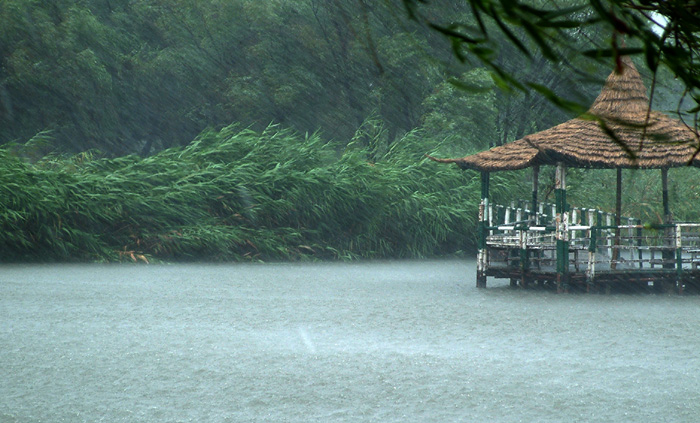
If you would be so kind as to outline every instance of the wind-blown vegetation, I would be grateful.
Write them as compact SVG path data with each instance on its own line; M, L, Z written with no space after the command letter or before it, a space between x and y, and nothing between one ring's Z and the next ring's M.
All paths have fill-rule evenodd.
M260 133L230 125L220 131L205 131L185 148L171 148L149 157L96 158L89 152L70 157L47 157L31 165L8 148L0 150L0 257L1 261L64 260L183 260L204 258L210 260L273 260L306 258L355 258L419 257L449 254L473 247L479 177L430 162L423 157L425 141L419 132L409 133L384 152L378 135L361 142L368 135L360 133L354 142L342 148L315 135L303 136L273 126Z
M302 0L278 1L236 0L225 2L178 0L118 2L97 0L36 2L5 0L0 7L0 161L0 261L41 260L273 260L307 258L349 258L418 257L448 254L473 248L479 189L478 176L425 160L425 153L454 158L517 139L573 117L571 111L557 108L543 96L516 90L494 90L506 82L493 66L557 98L586 105L596 96L611 65L580 54L564 54L561 62L551 61L523 27L501 32L497 23L482 23L467 2L461 4L388 0L379 2ZM654 221L660 207L658 177L631 177L623 212ZM613 208L605 172L581 172L580 186L571 190L572 203ZM695 174L675 170L671 196L678 218L696 218L698 192ZM563 29L565 42L581 51L616 41L604 23ZM682 87L668 70L653 74L655 108L675 111ZM495 199L529 198L521 173L492 174ZM488 43L467 52L461 31L473 27L489 31ZM580 2L565 0L557 3L569 11ZM409 20L404 6L419 14L422 19ZM219 128L234 120L242 125ZM472 61L474 55L494 62ZM463 23L446 32L452 21ZM510 195L524 187L524 195Z
M327 142L319 134L303 135L274 125L259 133L233 124L219 131L207 130L185 147L167 149L145 158L135 155L113 158L101 157L96 151L70 156L47 156L35 162L26 159L42 141L41 136L23 146L9 145L0 149L0 262L35 261L271 260L433 257L473 250L479 193L479 175L429 161L424 156L427 146L434 155L452 156L465 149L452 139L437 142L416 130L389 145L379 120L367 120L349 144ZM623 213L650 223L661 223L659 174L652 171L626 171ZM614 206L614 172L597 170L571 170L571 203L611 210ZM686 186L695 169L679 169L671 172L671 209L678 220L699 220L697 205L700 193L697 186ZM529 172L492 173L493 200L497 202L529 197ZM551 168L542 173L543 197L551 192Z
M52 130L52 143L41 150L76 154L94 148L113 156L135 153L146 155L166 148L184 146L206 128L219 128L233 121L261 131L272 121L302 133L320 130L326 137L346 143L366 118L373 113L383 121L390 144L417 127L470 139L475 147L501 144L574 117L535 95L492 90L495 76L484 65L460 63L442 34L408 18L402 1L248 0L211 1L179 0L138 1L70 0L43 1L2 0L0 8L0 144L29 140L39 131ZM510 44L507 37L494 30L491 42L504 46L499 64L509 73L516 73L571 101L592 102L611 66L577 55L566 61L591 78L583 82L574 78L570 68L548 62L542 55L529 56ZM462 21L474 26L478 24L468 3L422 3L421 10L437 22ZM602 43L608 34L589 27L576 33L572 42L583 47L594 41ZM672 78L659 78L658 92L673 91Z

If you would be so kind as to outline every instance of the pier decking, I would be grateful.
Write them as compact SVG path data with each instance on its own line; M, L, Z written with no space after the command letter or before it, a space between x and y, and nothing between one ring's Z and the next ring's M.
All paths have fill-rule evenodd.
M573 208L561 216L562 223L567 222L566 228L557 229L555 205L540 203L537 211L517 207L515 203L508 206L490 205L485 212L488 224L485 228L485 246L481 260L484 276L510 279L511 285L526 287L532 284L556 286L560 292L572 289L591 291L608 290L616 286L629 286L660 291L676 290L680 293L700 288L700 223L677 223L653 226L643 225L639 220L631 218L619 219L625 224L615 225L616 215L593 209ZM565 250L557 249L557 237L566 240Z

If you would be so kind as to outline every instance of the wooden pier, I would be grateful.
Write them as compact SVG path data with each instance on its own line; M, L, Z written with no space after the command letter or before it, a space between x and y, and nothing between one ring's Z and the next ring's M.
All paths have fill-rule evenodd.
M536 211L513 204L508 206L490 205L484 210L483 243L479 259L481 286L485 286L486 276L510 279L511 286L529 287L534 286L551 286L561 292L572 290L591 292L608 292L612 289L632 289L665 292L673 290L678 292L697 291L700 287L700 223L676 223L651 226L642 224L638 219L628 218L618 219L625 224L614 225L617 215L592 209L574 207L565 213L557 214L555 204L539 203Z

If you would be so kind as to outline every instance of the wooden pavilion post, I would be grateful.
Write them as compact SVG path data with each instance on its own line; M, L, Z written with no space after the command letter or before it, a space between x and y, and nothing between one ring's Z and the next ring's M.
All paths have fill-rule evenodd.
M529 227L538 225L538 220L537 213L539 208L538 205L538 191L539 169L539 165L533 165L533 176L532 193L529 217L530 222L526 225L527 227L519 231L520 257L520 275L521 273L520 283L522 287L527 287L529 283L529 280L527 276L530 266L531 253L536 254L534 250L530 251L527 247ZM511 286L514 286L512 279L511 281Z
M566 201L566 167L559 161L556 166L555 179L555 196L556 218L556 269L557 279L556 284L557 288L557 292L564 292L568 289L569 245L567 204Z
M615 220L615 226L616 226L612 252L611 269L616 269L617 263L619 259L620 255L619 244L620 246L620 234L621 234L619 226L621 225L621 218L622 176L622 168L618 167L617 169L616 188Z
M671 221L669 202L668 189L668 168L661 168L662 176L662 197L664 217L664 223L670 223Z
M489 218L488 214L489 208L489 172L481 171L481 200L479 208L478 237L477 272L476 288L485 288L487 278L485 273L488 262L488 257L487 244L486 240L489 232L488 227Z
M538 191L539 169L539 165L535 165L533 168L533 184L532 188L531 211L531 218L533 219L533 223L536 225L538 224L537 220L538 202Z
M674 268L674 254L671 248L676 244L673 241L674 232L673 232L672 228L664 228L664 247L668 248L663 250L662 258L664 263L662 268ZM661 168L662 176L662 192L663 214L663 223L668 224L672 223L672 218L669 205L668 184L668 168Z
M675 246L675 233L674 228L666 227L664 230L664 238L663 243L664 249L662 252L663 269L671 269L675 268L675 253L673 249ZM672 217L670 211L668 189L668 168L661 168L662 184L663 221L663 224L672 224ZM654 289L658 292L663 291L669 288L660 283L654 282Z

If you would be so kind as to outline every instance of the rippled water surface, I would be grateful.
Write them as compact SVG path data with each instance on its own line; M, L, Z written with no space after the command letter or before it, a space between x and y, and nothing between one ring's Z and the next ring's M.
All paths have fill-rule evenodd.
M0 278L0 422L561 422L696 422L700 415L700 297L664 295L563 295L493 286L485 290L474 289L474 263L461 261L319 264L110 266L1 266Z

